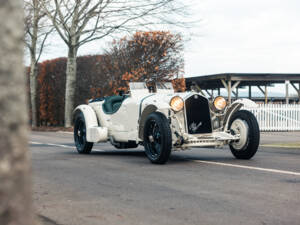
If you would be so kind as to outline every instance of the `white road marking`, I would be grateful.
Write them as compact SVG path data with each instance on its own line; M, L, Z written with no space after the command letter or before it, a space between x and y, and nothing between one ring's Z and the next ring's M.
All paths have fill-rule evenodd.
M34 144L39 145L43 143L38 142L29 142L29 144Z
M275 173L280 174L284 174L291 175L300 176L300 172L296 172L283 170L274 169L258 167L251 166L247 166L236 164L225 163L212 161L198 160L192 160L193 162L200 163L215 165L222 166L230 167L241 168L245 169L261 171ZM49 143L43 143L30 141L29 144L42 145L40 144L46 145L59 147L75 149L75 146L71 146L59 144ZM97 149L93 149L94 152L106 152L103 150Z
M91 151L98 152L104 152L106 151L98 149L94 149Z
M208 164L223 166L239 168L241 168L253 170L268 172L280 174L284 174L291 175L300 176L300 173L298 172L289 171L283 170L272 169L259 167L247 166L235 164L226 163L211 161L197 160L193 160L194 162Z
M75 147L76 146L71 146L59 144L50 143L46 143L34 142L30 141L29 144L40 145L45 145L59 147L74 149ZM94 152L104 152L104 150L97 149L93 149Z
M46 145L53 146L61 147L66 148L73 148L71 149L75 148L73 146L63 145L59 144L45 143Z
M69 134L73 134L73 132L65 131L57 131L57 133Z

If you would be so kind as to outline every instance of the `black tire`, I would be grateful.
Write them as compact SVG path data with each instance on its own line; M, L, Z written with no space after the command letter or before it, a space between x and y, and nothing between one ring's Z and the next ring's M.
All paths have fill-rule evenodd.
M80 112L75 115L74 126L74 140L76 148L79 154L88 154L91 152L93 145L93 143L91 142L87 142L86 137L86 126L84 116L81 112Z
M154 112L149 115L146 120L144 128L144 144L145 152L148 158L152 163L159 164L163 164L167 162L169 158L171 152L172 146L172 139L171 130L167 119L162 113Z
M138 143L137 145L135 141L131 141L129 142L118 142L115 144L114 145L115 148L119 149L123 149L136 148L138 147Z
M256 153L257 152L260 140L260 135L259 126L256 117L249 111L245 110L241 110L236 112L235 112L231 118L229 123L229 127L230 129L232 125L235 120L239 119L246 123L248 127L248 131L247 140L245 144L241 149L236 149L234 146L234 142L229 145L232 153L237 159L249 159L253 157Z

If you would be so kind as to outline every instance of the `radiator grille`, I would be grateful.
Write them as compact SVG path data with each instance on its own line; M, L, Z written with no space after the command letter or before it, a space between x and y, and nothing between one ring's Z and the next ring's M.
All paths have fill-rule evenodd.
M185 105L187 125L187 129L189 134L194 134L211 133L212 131L210 113L208 100L204 97L197 94L194 95L185 100Z

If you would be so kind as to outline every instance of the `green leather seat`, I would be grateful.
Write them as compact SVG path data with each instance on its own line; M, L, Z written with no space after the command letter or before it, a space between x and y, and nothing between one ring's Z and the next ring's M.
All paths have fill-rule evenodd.
M118 111L118 110L121 106L123 101L124 101L127 96L110 96L105 98L105 101L102 106L103 110L106 114L112 114Z

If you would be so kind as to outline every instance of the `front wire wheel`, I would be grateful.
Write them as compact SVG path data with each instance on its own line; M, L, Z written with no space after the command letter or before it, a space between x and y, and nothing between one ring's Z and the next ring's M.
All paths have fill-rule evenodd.
M171 152L172 146L172 141L171 130L167 119L162 113L154 112L149 115L146 120L144 128L144 144L145 152L149 160L153 163L159 164L163 164L167 162L169 158Z
M240 134L240 140L236 141L229 144L232 154L238 159L249 159L253 157L257 152L260 140L260 135L259 126L256 117L249 111L245 110L241 110L234 113L230 120L229 125L230 130L234 134Z
M93 143L92 142L88 142L86 138L86 126L84 117L82 113L78 113L75 118L74 131L74 140L77 151L81 154L88 154L91 152L93 145Z

